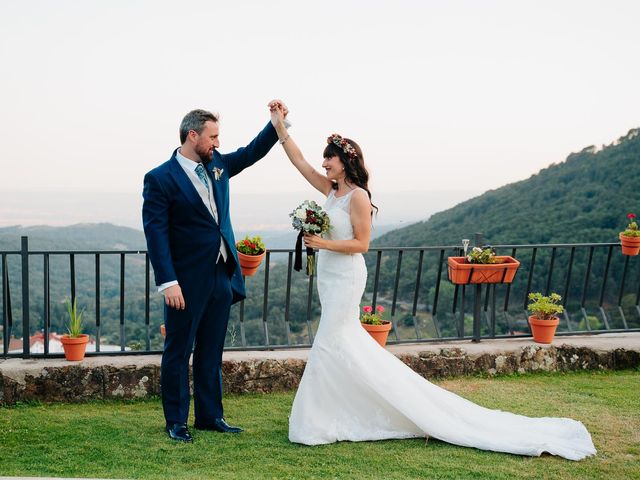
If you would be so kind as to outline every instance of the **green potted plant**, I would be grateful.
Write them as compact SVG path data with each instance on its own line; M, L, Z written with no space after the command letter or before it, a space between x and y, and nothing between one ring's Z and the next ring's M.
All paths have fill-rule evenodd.
M555 334L559 321L558 315L564 311L564 307L560 303L562 297L556 293L552 293L547 297L538 292L528 294L529 303L527 308L531 314L528 318L534 341L538 343L549 344L551 343Z
M244 239L237 242L236 247L242 272L244 276L254 276L266 253L266 248L260 236L255 236L251 238L247 235Z
M497 256L494 249L490 246L484 246L482 247L473 247L471 251L468 255L461 257L448 257L448 272L450 281L455 284L505 283L511 283L515 276L516 272L520 265L519 261L510 256Z
M61 336L60 340L63 346L65 357L68 361L79 361L84 358L89 337L88 335L82 333L82 318L84 311L78 312L75 298L72 304L68 299L66 305L68 316L68 322L67 327L68 333Z
M625 255L636 256L640 251L640 231L637 222L635 221L636 215L630 212L627 216L629 223L625 230L619 233L619 237L622 248L622 253Z
M360 318L361 325L383 348L386 344L387 338L392 326L391 322L382 318L382 316L385 310L383 306L377 306L374 313L372 306L367 305L362 308L363 312Z

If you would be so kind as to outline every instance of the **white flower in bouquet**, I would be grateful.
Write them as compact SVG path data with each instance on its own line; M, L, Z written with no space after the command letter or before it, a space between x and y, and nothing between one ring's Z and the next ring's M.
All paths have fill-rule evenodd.
M305 220L307 215L306 212L306 210L302 208L300 208L295 211L295 217L301 220Z

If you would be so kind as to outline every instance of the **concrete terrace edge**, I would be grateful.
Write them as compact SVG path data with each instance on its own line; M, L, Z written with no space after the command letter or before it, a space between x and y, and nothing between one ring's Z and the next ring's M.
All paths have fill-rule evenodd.
M388 346L388 350L422 376L429 379L481 374L492 375L538 372L562 372L584 370L616 370L640 367L640 332L556 338L552 345L538 345L527 339L506 339L482 341L476 344L466 341L435 344L409 344ZM68 362L62 359L0 359L0 405L14 405L19 402L37 401L44 402L81 402L90 400L143 398L160 394L160 355L142 355L115 357L89 357L81 362ZM268 393L294 390L298 385L304 369L309 350L293 350L225 352L223 360L224 389L226 393Z

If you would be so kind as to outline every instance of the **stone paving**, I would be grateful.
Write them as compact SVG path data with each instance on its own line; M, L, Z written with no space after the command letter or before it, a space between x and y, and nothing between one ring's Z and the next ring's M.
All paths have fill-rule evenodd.
M610 370L640 367L640 331L582 336L558 336L551 345L536 344L530 338L485 340L479 343L461 341L391 345L386 348L425 378L437 378L479 374L494 375L543 371ZM160 355L129 355L125 356L88 357L81 362L68 362L63 359L0 359L0 405L11 405L21 401L78 402L94 399L125 398L140 398L160 394ZM225 352L223 359L223 374L225 393L264 393L293 390L298 386L308 355L309 349L291 349L287 350L235 351Z

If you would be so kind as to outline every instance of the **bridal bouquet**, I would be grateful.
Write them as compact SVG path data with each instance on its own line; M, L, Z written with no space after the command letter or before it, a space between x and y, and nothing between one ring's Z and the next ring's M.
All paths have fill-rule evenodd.
M292 219L292 224L293 228L299 231L298 237L296 243L294 269L299 272L302 267L302 239L304 233L315 234L321 234L328 231L330 224L328 215L317 203L313 201L306 200L300 205L289 215ZM314 272L314 257L315 253L312 248L306 247L307 259L307 275L312 275Z

